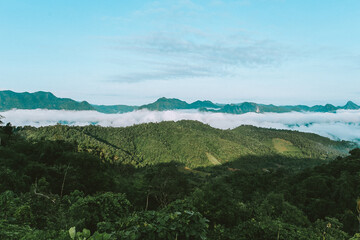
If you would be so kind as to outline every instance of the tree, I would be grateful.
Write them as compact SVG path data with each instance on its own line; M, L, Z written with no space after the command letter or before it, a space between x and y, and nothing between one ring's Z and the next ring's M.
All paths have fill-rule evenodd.
M10 122L9 123L8 122L4 128L3 127L3 132L10 137L12 135L13 131L13 127ZM1 120L0 122L1 124Z
M0 125L4 122L1 121L1 119L4 117L0 115ZM2 140L0 135L0 144L0 146L2 142L1 141Z
M74 198L76 196L77 201L72 204L69 210L71 217L70 217L73 226L77 226L79 228L85 228L90 229L93 233L96 229L98 223L103 222L107 222L112 223L121 218L127 215L131 206L130 202L126 198L125 194L108 192L100 194L93 196L79 197L81 196L80 192L76 191L70 195L68 199Z
M177 199L179 199L186 195L189 191L190 186L185 174L179 171L179 165L175 162L170 162L168 163L163 163L155 166L151 166L147 168L144 176L144 183L146 190L146 203L145 210L148 210L148 208L154 209L154 206L149 206L149 198L153 198L160 207L164 207L171 202Z
M358 218L357 216L359 223L359 232L360 230L360 199L357 199L357 206Z
M191 203L181 200L176 200L164 208L158 211L150 211L136 212L124 219L117 222L116 234L118 239L172 239L208 239L206 238L208 227L208 220L195 210Z

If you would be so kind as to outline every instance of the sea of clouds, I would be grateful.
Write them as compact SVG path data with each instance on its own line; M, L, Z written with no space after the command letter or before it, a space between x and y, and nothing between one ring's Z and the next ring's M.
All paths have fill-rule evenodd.
M43 126L54 125L59 123L64 124L82 126L92 124L103 126L124 127L142 123L168 121L189 120L196 120L204 123L216 128L225 129L231 129L243 125L252 125L260 127L295 130L314 133L337 140L347 140L360 142L360 110L340 110L334 113L321 113L301 112L279 113L248 113L240 115L217 113L201 112L194 110L161 111L163 112L143 110L120 114L105 114L94 111L74 111L37 109L35 110L13 110L0 112L0 115L4 117L3 122L9 122L15 126L24 126L28 125L38 127Z

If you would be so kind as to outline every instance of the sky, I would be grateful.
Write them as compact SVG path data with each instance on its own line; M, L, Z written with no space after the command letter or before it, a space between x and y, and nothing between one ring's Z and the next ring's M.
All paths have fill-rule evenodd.
M349 99L360 105L360 1L356 0L203 0L135 0L129 1L107 0L61 0L0 0L0 90L8 89L18 92L50 91L59 97L68 97L79 101L84 100L94 104L131 104L138 105L154 101L160 97L173 97L191 102L197 100L209 100L220 103L236 103L247 101L278 104L306 104L310 105L330 103L343 106Z

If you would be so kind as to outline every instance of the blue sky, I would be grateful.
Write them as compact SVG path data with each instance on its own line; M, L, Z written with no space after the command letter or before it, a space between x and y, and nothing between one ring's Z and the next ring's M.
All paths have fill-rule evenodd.
M250 101L279 104L315 104L332 103L339 106L350 100L360 103L360 1L354 0L298 0L209 0L205 1L187 0L138 1L98 0L36 0L32 1L0 0L0 89L8 89L16 91L50 91L57 95L102 104L140 104L149 102L163 96L180 98L189 102L199 99L207 99L217 102L235 102Z

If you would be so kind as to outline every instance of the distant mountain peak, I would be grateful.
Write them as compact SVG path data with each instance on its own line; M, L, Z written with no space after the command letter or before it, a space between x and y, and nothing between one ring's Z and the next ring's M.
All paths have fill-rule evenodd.
M170 98L162 97L158 99L154 102L184 102L184 103L186 102L176 98Z
M168 110L183 109L187 109L189 104L184 101L174 98L169 98L161 97L154 102L152 103L140 106L139 109L145 109L159 111Z
M201 109L206 108L204 109L211 108L219 108L219 106L215 104L208 100L203 101L199 100L196 101L190 104L186 102L176 98L170 98L162 97L152 103L140 106L139 109L157 110L158 111L166 110L187 109Z
M198 100L190 104L190 108L197 109L202 109L206 108L204 109L211 108L219 108L219 106L208 100L200 101L202 100Z
M19 93L8 90L6 91L0 91L0 110L23 109L47 109L62 110L60 109L69 110L95 110L88 102L84 101L80 102L67 98L59 98L50 92L40 91L32 93L26 92Z
M343 109L354 110L356 110L360 108L358 105L351 101L349 101L345 104L347 105L344 105Z

